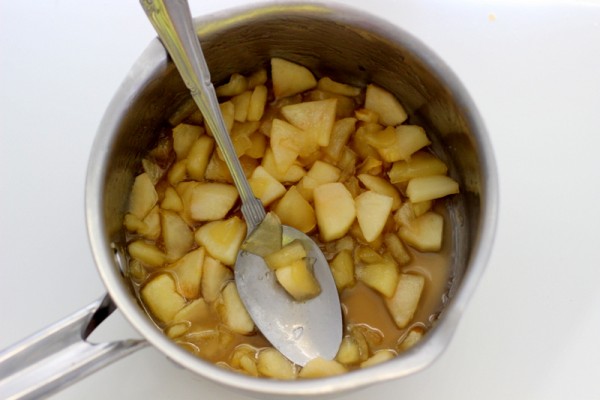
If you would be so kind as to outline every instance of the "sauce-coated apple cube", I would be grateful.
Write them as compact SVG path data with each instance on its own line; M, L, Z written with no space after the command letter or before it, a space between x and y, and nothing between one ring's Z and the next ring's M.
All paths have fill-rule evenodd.
M356 217L356 208L354 200L351 194L342 183L336 182L321 185L314 189L314 201L318 227L319 227L321 238L325 241L331 241L340 238L346 234L352 225Z

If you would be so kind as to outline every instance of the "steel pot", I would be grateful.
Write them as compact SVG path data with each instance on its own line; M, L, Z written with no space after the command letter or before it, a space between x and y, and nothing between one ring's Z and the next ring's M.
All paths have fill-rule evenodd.
M448 345L465 306L483 272L491 249L497 218L498 184L494 157L483 122L467 92L449 68L420 41L392 24L340 5L312 3L256 4L195 20L214 82L221 82L234 72L246 73L268 63L271 57L282 57L306 66L318 75L328 75L337 80L359 85L373 82L389 90L402 100L412 122L425 127L439 156L451 166L451 175L461 184L461 194L447 205L452 227L451 275L444 304L433 327L419 344L391 361L336 377L288 382L254 378L231 372L200 359L177 346L162 333L145 314L124 274L122 221L133 179L143 155L156 142L157 134L177 108L189 99L189 93L159 41L154 39L135 64L110 104L102 121L91 153L86 188L86 209L89 236L97 267L109 294L67 318L0 353L0 393L7 397L35 398L52 393L119 358L150 344L181 366L199 375L248 394L277 397L334 394L411 374L431 364ZM116 306L145 339L93 344L86 341L88 335Z

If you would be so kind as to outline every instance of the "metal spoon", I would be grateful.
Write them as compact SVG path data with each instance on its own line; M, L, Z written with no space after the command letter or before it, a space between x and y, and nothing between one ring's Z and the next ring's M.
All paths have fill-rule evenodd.
M321 293L313 299L303 302L294 301L276 282L274 275L264 262L263 258L240 250L235 266L235 278L240 297L257 326L274 347L296 364L304 365L310 360L317 357L333 360L338 350L342 336L342 319L338 293L329 266L317 244L305 234L288 226L283 226L283 241L301 240L309 256L315 260L314 273L321 286ZM187 0L140 0L143 8L179 71L212 132L222 152L242 202L242 211L247 224L247 230L250 234L266 216L261 201L255 198L239 162L223 120L216 95L192 20Z

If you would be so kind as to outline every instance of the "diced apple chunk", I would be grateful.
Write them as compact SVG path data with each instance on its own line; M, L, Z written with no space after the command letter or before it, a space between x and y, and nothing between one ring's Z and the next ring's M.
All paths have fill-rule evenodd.
M391 162L410 159L411 155L431 143L422 127L414 125L400 125L393 129L390 127L385 130L373 135L374 137L383 136L377 139L382 139L377 149L378 153L384 161ZM391 142L386 142L389 138Z
M408 183L406 190L407 195L413 203L436 199L444 197L448 195L459 193L459 187L458 183L448 176L442 175L432 175L430 176L418 177L411 179Z
M273 152L270 148L266 148L264 156L261 165L275 178L280 182L284 182L288 183L300 181L306 174L306 172L301 166L296 164L292 164L288 169L284 170L280 169L275 160Z
M271 68L272 82L274 94L277 99L303 92L316 86L317 82L312 73L305 67L280 58L271 58Z
M153 316L163 323L169 323L174 317L185 305L185 300L176 290L175 280L168 274L163 273L155 277L144 285L141 290L141 298L145 305Z
M270 347L261 350L258 354L257 361L258 372L263 376L277 379L288 380L295 379L297 375L296 366L292 363L276 349Z
M204 260L201 284L203 298L208 302L213 302L217 300L221 291L227 282L233 280L233 274L231 270L216 259L206 255Z
M255 87L251 95L247 116L247 121L260 121L264 113L265 107L267 100L267 96L268 92L266 86L260 85Z
M408 116L404 108L396 98L388 91L376 85L371 84L367 86L365 101L365 108L376 112L379 116L379 121L388 126L394 126L400 124L406 120Z
M400 274L397 285L392 297L386 300L386 305L396 324L401 329L407 326L412 319L419 303L420 299L425 283L425 279L422 275L406 274Z
M276 277L278 281L289 294L297 301L304 301L315 297L321 292L321 288L312 271L310 270L306 259L301 259L295 261L288 265L280 267L275 270Z
M393 211L397 209L401 206L401 199L400 195L398 191L390 182L385 179L381 177L368 174L359 174L357 177L362 184L368 189L383 195L389 196L393 199L392 210Z
M198 297L200 293L201 282L205 252L204 248L201 247L189 252L169 267L177 278L178 290L186 299L194 299Z
M171 326L167 330L168 337L177 337L186 334L203 331L211 328L217 322L218 318L213 308L202 297L192 301L182 308L173 318Z
M391 297L396 289L397 284L399 277L398 267L394 263L386 262L382 263L371 264L357 268L357 277L368 286L376 290L387 297Z
M419 328L414 328L416 329L411 329L402 342L398 346L399 351L405 351L417 344L422 338L424 334L423 330Z
M197 221L213 221L223 219L231 209L237 201L238 195L237 189L233 186L225 183L209 182L202 182L192 188L189 209L191 218Z
M138 240L133 242L128 245L128 252L133 259L139 260L143 264L152 268L157 268L163 265L166 261L166 255L159 249L153 244L146 242L142 240Z
M328 163L318 160L314 162L314 163L308 172L306 176L315 180L319 184L323 184L328 183L335 182L339 180L341 174L341 170L337 167Z
M221 293L221 298L217 306L217 310L223 322L231 331L245 335L252 333L255 330L254 323L243 304L239 296L235 282L232 281L227 283Z
M314 209L304 197L300 193L296 187L292 185L273 209L281 221L281 223L295 228L305 233L312 231L316 225L316 218Z
M351 250L345 249L339 252L330 263L331 272L332 272L337 289L341 292L342 290L355 284L354 267L354 261Z
M247 120L248 112L252 95L252 91L246 91L242 93L235 96L231 98L231 101L234 105L234 120L240 122L244 122Z
M361 368L365 368L393 359L397 354L393 350L387 349L383 349L385 350L380 350L376 352L368 359L360 364Z
M407 160L394 162L389 172L390 183L402 183L416 177L434 175L445 175L448 169L445 163L432 154L425 151L419 151L414 154Z
M321 238L325 241L331 241L340 238L346 234L350 228L356 217L356 206L351 194L342 183L335 182L321 185L314 189L314 201L318 227L319 227Z
M398 232L401 239L407 244L423 252L435 252L441 249L443 237L443 229L444 221L442 216L432 211L430 211L414 219L407 226L401 226Z
M234 265L238 252L246 234L246 225L239 217L235 216L226 220L222 220L209 222L202 226L196 231L195 236L196 242L200 245L205 247L207 252L213 257L227 265Z
M373 241L381 234L389 216L393 205L393 198L370 190L362 193L355 199L357 219L363 233L364 238L369 242Z
M203 133L203 128L199 126L182 123L173 128L172 134L173 138L173 148L177 156L177 160L181 160L186 158L193 144Z
M274 119L271 128L270 145L277 168L281 171L285 171L293 165L297 158L300 152L300 146L299 142L304 134L302 131L290 124L280 119Z
M303 245L299 240L295 240L290 243L284 246L280 249L264 257L266 263L271 269L275 270L282 267L292 264L293 262L307 257L306 250Z
M219 96L228 97L238 95L242 93L247 89L248 85L247 79L243 75L235 73L230 76L230 78L228 82L216 88L216 94Z
M345 147L355 130L356 122L355 118L348 117L336 121L333 126L329 144L327 146L324 150L329 157L335 161L338 161L341 157L343 148Z
M197 139L190 149L186 163L187 172L191 178L199 181L204 180L207 167L209 163L214 146L214 139L205 135Z
M141 220L145 217L156 204L158 200L158 196L153 183L147 173L142 173L135 178L132 189L129 202L129 212Z
M286 193L285 187L276 179L262 166L258 166L253 172L248 181L252 190L254 195L266 206Z
M319 80L317 86L318 89L346 96L351 96L351 97L360 95L361 91L361 88L352 86L345 84L337 82L328 77L324 77Z
M337 99L333 98L324 100L305 102L286 106L281 109L281 113L290 123L303 131L309 137L311 142L316 143L320 146L327 146L329 143L336 116L336 109ZM299 152L304 156L310 154L313 150L312 146L307 146Z
M178 212L183 210L183 204L181 199L178 193L173 187L169 186L165 190L163 201L161 203L161 208L166 210L170 210Z
M342 339L340 347L336 356L336 360L341 363L345 365L350 365L358 363L361 359L360 349L355 339L351 336L347 336Z
M388 250L396 262L400 265L404 265L409 263L411 259L411 255L410 254L398 236L391 232L387 232L384 237L384 242Z
M175 212L168 210L163 210L161 214L162 236L167 256L170 261L174 261L180 258L190 250L194 242L194 235L184 220Z
M347 369L339 362L335 360L328 360L318 357L309 361L299 372L298 377L303 378L316 378L339 375L347 372Z

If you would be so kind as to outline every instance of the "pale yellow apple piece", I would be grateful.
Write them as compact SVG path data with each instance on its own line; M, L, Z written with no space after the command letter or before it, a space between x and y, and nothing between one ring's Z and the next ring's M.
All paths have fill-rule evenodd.
M289 265L296 261L307 257L306 251L302 243L298 240L295 240L290 243L284 246L278 250L263 257L266 263L271 269L275 270L281 267Z
M239 296L235 282L231 281L225 285L221 293L221 297L217 304L217 310L224 325L233 332L245 335L251 334L255 329L254 323L243 304Z
M280 58L271 58L271 71L273 90L276 99L292 95L303 92L316 86L317 82L313 74L305 67Z
M128 252L131 257L139 261L146 266L152 268L156 268L160 267L164 265L167 259L166 254L159 249L153 244L147 242L143 240L136 240L128 245Z
M346 367L339 362L335 360L327 360L321 357L317 357L309 361L299 372L298 377L303 378L319 378L323 377L339 375L347 372Z
M248 180L253 193L261 201L264 206L268 205L285 194L287 189L262 166L258 166L253 172L251 176Z
M386 299L386 305L396 324L401 329L407 326L411 321L418 306L425 283L425 279L422 275L406 274L400 274L396 288L391 298Z
M369 84L366 89L365 104L365 108L376 112L379 116L379 121L385 125L390 126L395 126L404 122L408 116L404 108L394 95L382 88L373 84Z
M357 220L365 238L369 242L374 241L381 233L385 226L393 206L393 198L370 190L361 194L355 198Z
M198 297L200 293L202 275L205 252L203 246L187 253L173 264L169 266L169 268L177 278L177 287L179 292L187 299L194 299Z
M297 301L304 301L315 297L321 292L321 288L312 271L309 267L306 259L301 259L295 261L288 265L280 267L275 270L276 279L290 295Z
M267 96L268 92L266 86L260 85L256 86L252 92L248 109L247 116L247 121L260 121L264 113L267 100Z
M432 175L445 175L448 169L445 163L432 154L425 151L418 151L411 156L409 160L395 162L388 173L391 183L402 183L408 181L413 178Z
M388 161L406 160L410 159L415 152L431 144L431 143L425 131L422 127L415 125L400 125L395 128L396 136L396 150L399 158L393 156L394 159Z
M260 85L265 85L268 79L267 72L265 68L260 68L254 72L249 76L247 78L248 89L251 89L256 87Z
M232 101L227 101L219 104L223 119L227 132L231 132L235 119L234 120L235 111L235 107ZM207 128L207 132L210 136L214 136L211 129L209 125L205 122Z
M356 217L356 206L351 194L341 182L334 182L321 185L314 189L314 200L316 216L321 238L326 242L341 238L350 228Z
M356 272L357 274L357 278L368 286L376 290L387 297L391 297L396 289L397 284L399 277L398 267L394 263L388 262L382 262L384 263L371 264L357 268Z
M233 368L241 370L253 376L258 376L258 372L256 356L258 350L253 346L246 344L239 344L234 350L230 358L229 365Z
M183 210L183 203L179 195L174 187L169 186L165 190L163 199L161 203L160 207L165 210L170 210L174 211L179 212Z
M250 103L253 91L246 91L233 97L229 100L234 104L234 120L240 122L245 122L247 119Z
M142 287L140 293L141 299L152 315L162 323L167 323L171 322L175 315L185 306L186 302L184 298L176 291L176 284L172 277L168 274L163 273L154 277Z
M405 265L409 263L411 259L411 255L410 254L398 236L395 233L389 232L384 235L384 242L388 250L396 262L400 265Z
M188 156L186 166L187 172L191 178L200 181L205 179L205 172L214 148L214 140L208 136L202 136L191 146Z
M406 193L410 200L410 201L414 203L441 198L453 194L459 193L459 186L457 182L448 176L442 175L432 175L413 178L409 181L406 189Z
M397 353L390 349L383 349L385 350L380 350L376 352L368 359L360 364L360 368L364 368L379 364L386 361L390 360L396 357Z
M303 131L309 138L320 146L326 146L329 144L332 131L336 117L336 111L337 99L333 98L324 100L305 102L286 106L281 109L281 113L290 123ZM306 146L300 152L303 156L311 153L313 146Z
M280 250L282 246L282 225L277 215L272 212L268 212L265 217L255 229L251 233L242 244L241 248L246 251L262 257L265 257Z
M166 331L167 335L172 338L178 337L184 334L194 333L204 331L214 327L218 320L215 310L201 297L190 302L178 312L174 316L171 324Z
M345 365L351 365L360 362L361 358L360 353L360 349L356 340L351 336L345 336L342 340L340 347L336 356L336 360L341 363Z
M351 96L351 97L360 95L361 91L361 88L338 82L335 81L328 77L324 77L319 80L317 84L317 88L321 90L346 96Z
M233 279L233 272L229 268L225 266L218 260L207 255L205 255L201 282L202 294L203 297L206 301L211 303L217 300L221 291L226 283L227 282Z
M296 186L291 186L273 209L281 221L281 223L295 228L305 233L312 231L316 225L316 218L314 209L306 199L301 195Z
M158 239L162 231L160 215L160 207L157 205L149 212L143 220L144 226L137 232L146 238L153 240Z
M409 349L418 343L422 338L424 334L423 330L419 328L411 329L402 342L398 346L399 351L405 351Z
M329 144L327 146L324 150L327 155L334 161L338 161L342 155L342 151L355 131L356 123L356 118L349 117L338 120L334 123Z
M431 210L433 203L431 200L414 203L408 201L403 203L401 207L394 213L394 221L400 226L406 226L410 225L411 221L417 217L422 215Z
M440 250L442 245L444 220L442 216L432 211L430 211L414 219L408 225L399 227L398 234L403 241L410 246L422 252L435 252Z
M352 255L352 251L348 249L344 249L337 254L330 263L331 271L337 288L340 292L346 288L354 286L355 282L355 271L354 260Z
M364 175L366 174L375 176L376 175L380 175L383 170L383 161L378 158L370 157L372 156L367 156L363 161L358 167L358 173Z
M149 213L158 201L158 196L153 183L147 173L142 173L136 177L133 184L129 201L129 212L141 220Z
M307 177L313 178L319 185L338 181L341 175L341 170L335 166L320 160L316 160L307 173Z
M364 108L360 109L355 110L354 114L357 120L365 122L370 123L378 123L379 121L379 114L376 112L372 110Z
M267 147L265 151L261 164L270 174L280 182L285 183L291 183L300 181L306 174L306 172L301 166L297 164L293 164L286 170L281 170L278 166L275 160L274 155L270 147Z
M262 349L258 354L257 359L257 366L259 374L266 377L284 380L292 380L296 378L297 372L295 365L291 362L277 350L271 347Z
M172 134L173 138L173 148L177 156L177 160L181 160L186 158L193 144L204 132L203 128L199 126L182 123L173 128Z
M170 261L174 261L180 258L190 250L194 242L194 236L187 224L177 213L169 210L162 210L161 214L162 236L168 260Z
M264 156L267 146L267 137L261 133L257 131L249 135L249 138L251 142L251 146L246 150L245 154L250 157L256 159L260 159Z
M306 175L298 182L299 183L295 186L297 190L308 203L313 202L314 196L314 189L321 184L315 179Z
M360 261L367 264L371 264L384 263L386 259L380 254L376 250L370 246L361 245L356 248L355 257Z
M187 170L187 159L185 159L177 162L171 166L167 173L167 178L169 183L173 186L175 186L186 178Z
M280 119L274 119L272 123L270 139L270 145L277 167L281 171L285 171L293 165L297 158L300 152L299 140L304 134L302 131L290 124Z
M192 188L189 209L191 218L197 221L213 221L223 219L233 207L238 198L238 193L236 188L229 184L214 182L202 182Z
M402 203L400 195L398 191L395 186L385 179L381 177L368 174L361 174L357 176L357 177L364 186L368 189L383 195L385 195L393 199L392 211L394 211L400 207Z
M247 89L248 85L247 79L242 75L238 73L233 73L230 77L229 81L225 84L217 87L216 92L217 96L224 97L229 97L241 94Z
M205 247L207 252L213 257L227 265L233 265L235 261L242 242L246 234L246 224L239 217L235 216L225 220L209 222L197 229L195 235L196 242L200 245Z

